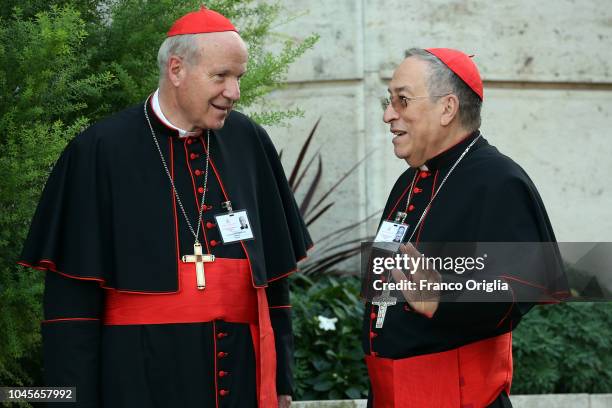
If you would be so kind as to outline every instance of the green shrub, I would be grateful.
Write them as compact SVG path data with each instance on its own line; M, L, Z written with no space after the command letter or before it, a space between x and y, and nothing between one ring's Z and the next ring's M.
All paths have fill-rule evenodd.
M88 54L83 52L84 24L75 10L54 8L45 13L40 13L35 21L21 19L18 13L9 21L2 20L0 28L0 156L0 199L0 251L2 255L0 262L0 383L18 385L37 381L40 373L38 365L39 325L41 318L40 306L42 287L42 273L24 273L15 263L41 190L50 169L68 140L88 123L83 111L87 109L86 100L99 104L102 93L114 85L114 79L107 73L92 73Z
M328 275L320 275L314 280L302 274L296 274L291 277L292 281L292 298L294 322L294 331L296 338L296 368L295 373L296 399L301 400L332 399L353 399L362 398L367 394L368 381L360 342L361 322L363 314L363 305L358 299L360 287L359 278L350 276L340 277ZM337 318L334 330L322 330L319 315L328 318Z
M523 320L513 335L515 371L512 392L516 394L571 393L612 393L612 303L564 303L557 305L535 307Z

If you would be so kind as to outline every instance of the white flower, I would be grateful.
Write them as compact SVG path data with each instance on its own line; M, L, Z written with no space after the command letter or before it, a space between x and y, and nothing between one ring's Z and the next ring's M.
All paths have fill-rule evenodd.
M335 324L338 320L339 319L335 317L333 318L327 318L323 316L319 315L317 317L319 321L319 328L326 331L335 331L336 329Z

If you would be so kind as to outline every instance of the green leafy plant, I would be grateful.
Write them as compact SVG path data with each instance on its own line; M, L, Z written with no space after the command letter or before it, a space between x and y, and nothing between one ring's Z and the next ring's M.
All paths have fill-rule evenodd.
M558 305L548 306L538 306L529 313L513 334L514 361L515 369L512 390L514 394L570 393L612 393L612 303L563 303Z
M291 277L292 282L292 300L294 317L294 331L296 339L296 368L295 373L296 399L301 400L332 399L356 399L366 397L368 382L360 342L361 321L363 312L363 304L358 300L360 285L359 278L354 276L317 275L316 279L302 274L296 274ZM333 329L325 330L320 318L336 319Z

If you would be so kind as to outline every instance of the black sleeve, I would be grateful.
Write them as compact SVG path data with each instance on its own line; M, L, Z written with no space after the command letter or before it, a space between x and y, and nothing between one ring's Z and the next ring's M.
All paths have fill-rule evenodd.
M99 385L99 365L100 332L103 291L98 282L69 278L50 271L46 273L43 307L45 319L42 324L44 379L47 386L65 386L76 387L77 403L70 403L65 406L94 408L100 406ZM55 403L52 407L59 407L64 405Z
M292 327L289 287L289 281L286 277L269 283L269 285L266 289L266 293L270 310L270 316L275 338L275 344L277 360L277 395L293 395L294 342Z
M525 176L523 177L512 176L494 185L481 198L482 205L479 209L480 223L477 227L478 242L514 243L518 242L533 243L554 241L554 236L542 202L530 180ZM504 332L514 329L526 313L534 306L533 302L516 301L523 298L518 293L525 293L525 289L518 281L506 279L505 273L498 278L508 283L510 289L501 295L497 292L490 295L482 293L483 299L477 302L441 302L436 313L436 318L447 325L460 327L464 330L478 332ZM505 272L509 275L520 275L524 266L523 262L528 256L524 253L513 257L508 257L508 262L505 262ZM488 279L497 278L489 275Z

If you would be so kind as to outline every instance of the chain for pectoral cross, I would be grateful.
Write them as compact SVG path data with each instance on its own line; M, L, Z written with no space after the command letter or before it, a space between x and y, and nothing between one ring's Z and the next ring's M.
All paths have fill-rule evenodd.
M193 228L182 202L162 152L154 130L150 121L146 107L149 100L144 104L144 113L148 124L156 147L159 153L162 164L167 175L175 196L188 227L194 238L194 255L185 255L181 258L183 262L191 262L195 263L196 269L196 281L198 289L203 290L205 287L204 262L213 262L215 259L214 255L202 253L202 247L199 241L199 235L203 216L209 171L210 147L210 130L207 130L206 153L206 160L204 178L203 190L200 202L199 213L196 230Z
M451 167L448 172L431 198L414 227L412 233L406 242L410 242L414 236L421 223L425 217L429 210L434 200L437 196L446 182L449 177L461 161L470 150L472 147L482 136L480 133L466 148L455 162Z

